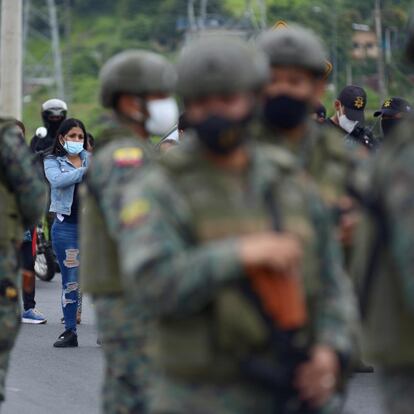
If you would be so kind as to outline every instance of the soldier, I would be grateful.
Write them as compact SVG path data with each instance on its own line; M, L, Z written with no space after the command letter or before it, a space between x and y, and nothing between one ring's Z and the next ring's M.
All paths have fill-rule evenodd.
M313 406L318 414L337 388L340 373L351 353L350 329L352 296L347 281L343 276L338 248L332 237L328 217L314 192L304 189L311 186L306 178L294 178L296 166L289 153L275 148L260 149L250 143L247 128L254 112L257 94L266 79L267 66L262 55L251 50L243 43L234 39L215 37L200 40L184 49L178 64L178 90L185 103L189 131L185 141L158 165L153 165L139 183L131 182L124 190L123 207L120 214L120 251L126 290L131 300L145 310L155 323L155 332L150 341L160 372L154 372L150 413L181 413L208 414L296 412Z
M114 220L122 193L122 186L133 176L138 178L144 166L152 159L153 149L148 140L150 134L164 134L177 122L178 110L175 100L170 96L176 77L173 67L161 56L145 51L131 50L116 55L105 64L100 74L102 106L111 109L116 118L114 125L100 136L95 147L93 161L87 176L87 194L84 198L85 211L81 221L81 279L84 292L91 294L95 303L99 337L102 342L106 363L106 371L103 389L103 412L110 414L144 412L144 393L147 359L142 345L146 334L144 322L134 307L125 305L120 282L118 256L116 250L114 229L117 225Z
M0 129L0 265L0 401L4 400L6 374L11 350L13 346L19 329L20 315L20 307L18 299L19 273L17 252L23 237L23 228L33 226L45 211L46 203L46 188L40 168L35 162L19 128L14 120L8 120L2 119Z
M382 367L382 384L390 414L412 414L414 405L414 284L413 280L414 268L414 143L412 135L414 120L411 116L406 118L384 144L373 165L369 180L364 179L356 181L356 187L367 210L357 245L356 268L355 275L359 283L360 297L364 326L365 347L372 360ZM414 29L410 37L411 52L408 57L414 62L413 46L414 42Z
M316 183L323 198L333 216L344 252L346 267L349 267L355 228L358 223L359 214L355 206L355 201L348 195L347 188L349 177L360 157L346 148L337 129L320 126L308 119L309 115L320 100L325 90L325 81L326 64L325 51L321 42L313 33L303 28L292 26L292 27L268 32L262 35L258 42L259 47L266 53L270 60L272 75L271 80L265 90L264 118L263 127L256 131L259 140L286 148L298 158L300 164ZM357 372L372 372L373 368L359 361Z
M340 136L334 129L320 127L308 118L320 100L325 90L325 78L326 62L324 49L318 38L311 32L302 28L294 27L266 32L258 41L258 45L270 59L272 77L265 90L264 117L263 127L256 131L259 140L286 148L296 155L300 163L316 182L326 204L330 207L339 226L341 240L345 248L349 248L352 241L353 229L356 223L352 202L346 194L346 185L349 173L354 165L353 154L346 150Z

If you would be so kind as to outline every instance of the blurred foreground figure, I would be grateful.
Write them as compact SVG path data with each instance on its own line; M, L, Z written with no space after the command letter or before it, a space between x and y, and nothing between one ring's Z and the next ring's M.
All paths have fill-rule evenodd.
M123 186L133 177L139 180L142 171L153 157L153 149L148 139L150 134L163 135L177 122L178 110L175 100L170 96L176 79L174 68L161 56L144 51L132 50L118 54L108 61L101 71L101 102L104 107L111 109L116 118L112 127L100 136L94 151L93 161L87 177L87 194L84 198L85 210L82 219L81 250L85 252L81 262L81 275L83 291L92 295L95 301L98 330L106 361L106 371L103 392L103 410L105 414L145 413L145 391L148 363L145 346L147 331L144 313L140 313L133 305L127 306L122 293L118 256L115 240L117 236L117 220L120 200L123 194Z
M361 199L367 210L367 213L358 244L356 262L356 275L359 282L362 313L365 324L364 331L366 344L365 348L371 359L382 367L384 393L387 399L389 414L412 414L414 409L414 215L414 143L413 136L414 120L410 118L402 122L384 142L383 146L374 163L369 180L363 179L356 183ZM412 31L410 39L411 47L414 43L414 34ZM414 54L409 57L414 63Z
M324 93L326 84L324 77L326 68L325 51L321 42L311 31L295 26L289 28L266 32L258 39L258 45L270 59L272 77L266 86L263 114L263 127L255 132L260 141L289 150L295 157L300 165L315 181L324 200L334 217L341 241L347 254L351 248L353 231L357 222L353 201L347 196L346 183L354 165L353 154L347 150L336 129L320 126L310 118Z
M125 190L121 214L120 245L126 290L131 301L147 311L156 325L150 343L158 368L151 383L150 414L182 414L321 413L330 407L351 353L352 294L342 270L338 245L334 240L327 213L307 178L297 175L295 160L283 149L256 146L249 141L248 126L254 112L258 93L264 84L268 68L264 56L235 39L213 37L200 40L184 49L178 63L178 91L184 101L189 129L185 140L171 155L149 169L140 182L130 183Z
M20 326L20 307L18 293L19 279L18 250L23 237L23 229L33 226L45 211L46 201L46 186L40 169L34 161L33 156L24 140L22 132L14 120L2 120L0 122L0 401L4 400L6 374L11 350L14 344Z

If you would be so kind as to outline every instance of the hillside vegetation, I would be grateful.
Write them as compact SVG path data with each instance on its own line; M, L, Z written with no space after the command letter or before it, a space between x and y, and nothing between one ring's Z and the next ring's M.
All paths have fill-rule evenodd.
M142 48L154 50L174 58L184 38L187 13L187 0L62 0L57 0L65 75L65 83L70 105L70 115L82 118L93 133L99 130L102 114L98 104L98 72L103 63L116 52L129 48ZM374 0L355 1L347 0L267 0L267 24L269 28L278 20L301 23L314 29L324 40L332 58L337 50L338 87L344 86L346 79L346 68L352 46L352 23L368 24L373 28L373 10ZM392 27L394 63L387 69L390 93L401 95L412 87L407 76L411 70L401 63L401 56L412 0L383 0L384 29ZM258 30L259 11L254 7L252 17L246 20L244 0L209 0L207 16L216 16L220 22L227 22L227 27L250 26L252 31ZM31 133L40 124L39 109L41 102L55 94L54 88L43 88L32 89L25 100L24 119ZM375 61L352 63L353 81L364 83L365 78L376 73ZM28 46L31 54L38 55L44 53L44 43L29 39ZM374 109L378 104L378 98L374 91L369 90L370 106ZM67 25L67 9L62 6L70 1L70 26ZM32 0L32 4L36 6L36 0Z

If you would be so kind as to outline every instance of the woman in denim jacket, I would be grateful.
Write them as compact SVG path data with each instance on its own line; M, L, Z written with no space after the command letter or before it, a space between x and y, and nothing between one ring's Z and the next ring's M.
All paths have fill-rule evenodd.
M62 276L62 306L65 324L65 332L60 335L54 346L61 348L78 346L76 327L76 320L78 301L78 277L79 261L78 228L79 207L78 186L83 180L88 167L88 157L85 127L82 122L76 119L67 119L61 125L57 133L51 156L45 157L44 164L45 173L51 188L51 203L49 211L54 212L56 216L52 229L52 239L53 247L60 265Z

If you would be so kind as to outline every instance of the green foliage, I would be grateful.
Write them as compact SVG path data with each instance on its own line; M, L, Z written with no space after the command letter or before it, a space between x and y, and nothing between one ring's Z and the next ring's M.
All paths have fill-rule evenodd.
M176 25L178 18L187 16L187 0L56 0L62 31L62 46L64 57L66 81L71 90L70 114L81 118L93 132L100 128L102 121L102 113L98 104L98 78L99 70L105 61L116 52L129 48L142 48L154 50L165 54L174 60L176 52L183 42L183 31L178 31ZM350 55L352 47L353 23L363 23L374 27L373 14L374 0L365 0L357 2L353 0L267 0L267 20L269 28L278 20L305 25L315 30L326 43L331 61L337 60L338 86L342 87L346 81L346 67L351 61L354 82L367 86L366 79L376 73L375 62L352 62ZM412 5L412 0L382 0L384 24L384 28L390 27L394 28L394 43L401 48L394 51L395 60L388 71L390 93L404 95L412 86L407 76L411 70L401 63L402 47L404 43L405 27ZM44 87L31 92L31 101L24 105L24 118L30 132L40 125L39 109L42 102L54 93ZM216 14L235 20L242 18L245 10L246 0L209 0L207 13ZM32 56L42 57L50 46L39 39L28 39L28 48ZM72 32L70 38L65 37L63 29L65 15L61 7L66 1L70 1L72 13ZM378 104L378 95L369 89L369 105L374 109ZM333 94L329 92L325 103L329 109L332 105ZM259 11L253 0L254 14L259 17ZM198 0L196 11L198 15Z

